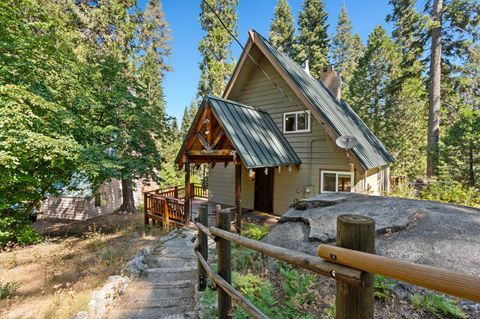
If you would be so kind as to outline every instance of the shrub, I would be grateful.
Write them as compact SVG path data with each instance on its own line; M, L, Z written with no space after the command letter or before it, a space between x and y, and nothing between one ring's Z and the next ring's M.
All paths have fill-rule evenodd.
M414 187L406 180L402 180L392 187L391 196L405 198L415 198L416 196Z
M279 265L279 271L282 276L282 287L287 297L284 303L283 311L287 316L292 318L296 317L300 314L307 315L304 309L304 305L309 304L314 298L313 287L317 279L316 275L308 273L306 274L300 274L294 267L281 262Z
M269 280L252 274L245 275L237 275L234 279L234 287L239 290L242 295L249 300L267 316L271 318L275 318L282 317L277 313L276 302L273 296L272 286ZM237 319L250 318L239 306L235 306L236 310L234 314L233 318Z
M235 244L232 244L232 267L234 271L244 272L248 270L257 272L263 270L264 263L262 259L262 255L259 253L250 249L239 246Z
M391 291L395 283L381 275L375 275L374 280L374 294L375 298L382 300L386 300L391 294Z
M480 207L480 193L478 189L465 187L458 182L452 180L448 180L435 181L428 185L426 189L421 192L420 196L422 199L431 200L455 204L467 205L468 206Z
M8 282L4 283L0 282L0 300L8 298L14 294L17 290L18 288L18 284L15 282Z
M38 243L41 239L41 236L31 227L31 223L28 219L26 213L9 209L0 213L0 247L3 247L9 244L13 244L17 243L19 244L26 245Z
M270 229L266 226L262 226L254 223L246 223L248 224L244 224L242 231L242 236L250 238L256 240L261 240L268 234L269 230Z
M410 301L415 309L422 309L438 318L444 318L444 316L452 316L455 318L461 318L459 319L467 318L466 314L463 312L453 300L434 293L424 294L426 295L414 294L410 296Z

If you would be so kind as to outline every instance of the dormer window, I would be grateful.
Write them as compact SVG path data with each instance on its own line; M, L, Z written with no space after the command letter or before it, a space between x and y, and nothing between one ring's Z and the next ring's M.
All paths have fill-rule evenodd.
M290 112L284 113L283 119L284 125L284 133L293 133L310 132L310 111L299 111L297 112Z

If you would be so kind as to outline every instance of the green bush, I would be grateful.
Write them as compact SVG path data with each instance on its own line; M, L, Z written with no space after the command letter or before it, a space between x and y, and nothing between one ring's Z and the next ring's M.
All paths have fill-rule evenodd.
M41 239L41 236L31 227L31 223L24 212L20 211L8 210L0 213L0 247L3 247L9 244L13 244L17 243L19 244L26 245L38 243Z
M390 195L395 197L408 198L414 198L416 197L414 188L409 182L405 180L402 180L398 182L398 184L393 186Z
M435 181L428 185L426 189L421 192L420 196L422 199L438 201L448 203L464 205L478 207L480 207L480 191L474 188L469 188L465 187L458 182L451 180L443 180L439 181Z
M4 283L0 282L0 300L5 299L10 297L16 292L18 288L18 284L14 282L8 282Z
M395 283L381 275L375 275L374 280L374 294L375 298L382 300L386 300L391 294L391 291Z
M237 275L234 281L235 288L239 290L242 295L249 300L268 317L273 318L283 317L278 312L275 299L274 300L272 286L269 280L252 274L248 274L246 275ZM233 318L238 319L251 318L239 306L235 306L236 310L234 314Z
M232 267L234 271L244 272L248 270L256 272L262 271L264 267L264 263L261 254L253 250L246 248L240 246L232 243Z
M307 318L308 316L303 307L314 300L313 288L317 280L316 275L310 273L304 274L299 273L294 267L281 262L279 265L279 271L282 276L282 287L287 297L284 302L283 313L290 318L299 318L299 314L301 318Z
M450 299L437 294L429 293L424 295L414 294L410 296L410 301L415 309L421 309L433 315L438 318L452 317L462 319L467 318L466 314L462 311L454 301Z
M256 240L261 240L268 234L269 230L270 229L266 226L262 226L254 223L248 223L243 225L242 234L242 236Z

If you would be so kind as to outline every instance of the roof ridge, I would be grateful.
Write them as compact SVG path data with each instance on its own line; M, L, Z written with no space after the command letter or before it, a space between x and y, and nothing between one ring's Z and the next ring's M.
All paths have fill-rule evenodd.
M269 113L265 111L254 106L252 106L235 101L222 98L209 94L206 97L218 100L232 104L234 104L238 106L246 108L257 111L262 113L269 114Z

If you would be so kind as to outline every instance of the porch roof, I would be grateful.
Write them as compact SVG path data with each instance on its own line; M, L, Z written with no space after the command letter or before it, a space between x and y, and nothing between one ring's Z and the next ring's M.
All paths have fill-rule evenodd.
M180 150L176 160L177 164L183 165L182 160L183 156L189 157L189 150L187 146L194 144L191 139L199 139L198 134L202 126L201 120L203 113L210 109L212 114L233 147L233 149L244 165L247 169L293 165L297 165L302 162L291 146L267 113L250 106L208 95L205 97ZM218 153L213 149L209 150L203 149L201 158L208 162L210 152L212 161L222 161L213 155ZM228 161L232 160L231 156L225 157L224 161Z

